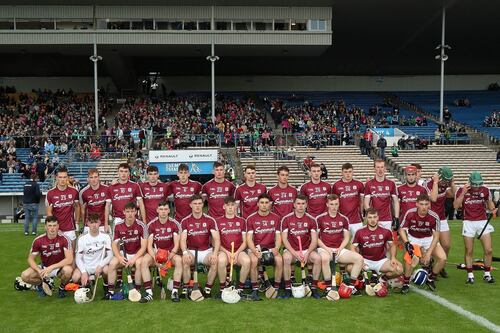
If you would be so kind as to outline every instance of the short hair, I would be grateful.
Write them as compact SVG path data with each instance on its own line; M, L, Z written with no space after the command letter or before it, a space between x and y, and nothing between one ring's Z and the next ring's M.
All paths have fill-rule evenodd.
M214 162L213 165L213 169L215 169L219 167L225 167L223 166L225 165L220 162Z
M422 166L418 163L411 163L411 166L413 166L418 170L422 170Z
M59 223L57 218L55 216L51 215L49 216L47 216L46 220L45 218L45 223L50 223L52 222Z
M247 170L253 170L255 171L256 169L255 165L247 165L244 170L245 173Z
M100 217L98 213L90 213L88 216L88 220L91 221L100 221Z
M417 202L424 201L430 201L430 198L428 194L426 193L422 193L418 195L416 199Z
M317 163L313 163L310 165L310 169L315 168L321 168L321 166Z
M260 201L262 199L269 199L267 200L272 201L272 199L270 195L266 193L263 193L258 196L258 201Z
M88 175L89 176L93 174L98 174L99 176L99 170L96 168L90 168L87 173Z
M378 215L378 213L377 209L376 209L372 207L368 208L366 211L366 215L370 215L368 214L374 215Z
M124 162L122 164L121 162L118 166L118 169L122 168L126 169L130 171L130 167L128 163Z
M307 196L306 196L302 194L298 194L294 200L295 203L298 200L303 200L307 202L308 200Z
M68 175L68 169L66 167L62 167L57 170L57 174L62 173L67 173Z
M379 163L384 163L384 167L385 165L385 160L381 159L382 158L378 158L374 160L374 168L376 164Z
M191 196L189 200L190 203L196 200L203 200L201 195L197 194L195 194Z
M285 172L290 173L290 171L288 167L284 165L280 166L277 170L277 172L278 176L281 171L287 171Z
M232 196L228 196L224 198L224 204L235 203L236 201L234 197Z
M344 170L353 169L353 165L350 163L344 163L342 166L342 170Z
M330 201L338 200L340 197L336 194L330 194L327 196L327 200Z
M148 173L153 172L157 172L158 174L159 170L158 167L153 165L151 165L147 167L146 172Z
M125 204L124 209L124 210L131 209L136 210L137 208L135 203L133 202L129 202Z
M177 171L179 172L184 171L189 172L189 168L187 164L183 163L181 163L180 165L179 163L178 169Z
M169 204L168 200L163 200L159 202L158 207L163 206L168 206L169 208Z

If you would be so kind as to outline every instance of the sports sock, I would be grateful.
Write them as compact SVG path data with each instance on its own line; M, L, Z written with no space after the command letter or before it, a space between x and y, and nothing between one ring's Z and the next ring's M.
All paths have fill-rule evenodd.
M472 267L466 267L467 272L467 276L469 279L473 279L474 278L473 269Z
M491 266L484 266L484 276L491 276Z
M318 284L318 280L313 279L312 281L311 288L312 289L317 289Z
M430 282L434 281L434 280L436 277L436 273L432 272L431 272L428 277L428 281L432 281Z
M208 283L206 283L205 288L208 289L212 289L213 285L214 284Z
M291 288L291 280L285 280L285 289L286 289L290 290Z
M225 282L220 282L219 287L221 292L225 287L226 286Z
M409 284L410 282L410 277L404 276L403 280L405 281L402 283L406 284Z
M173 289L177 290L178 289L179 289L181 284L180 281L175 281L174 279L173 285Z
M239 282L238 285L238 289L242 289L242 291L245 287L245 282Z
M108 287L108 291L109 293L114 294L115 285L113 284L109 284Z
M251 282L252 290L258 290L259 288L258 283L256 282Z
M134 288L139 291L141 290L141 285L139 284L134 284Z
M330 290L332 287L332 280L325 280L324 283L325 281L326 290Z
M273 287L276 289L279 289L281 284L281 281L279 281L275 280L274 283Z

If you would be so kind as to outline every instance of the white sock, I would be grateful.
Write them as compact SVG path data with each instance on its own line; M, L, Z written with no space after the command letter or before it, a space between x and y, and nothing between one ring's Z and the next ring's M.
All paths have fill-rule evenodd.
M474 274L472 272L468 272L467 276L469 277L467 278L472 278L473 279L474 278Z
M486 272L485 270L484 275L485 276L491 276L491 272L489 271Z

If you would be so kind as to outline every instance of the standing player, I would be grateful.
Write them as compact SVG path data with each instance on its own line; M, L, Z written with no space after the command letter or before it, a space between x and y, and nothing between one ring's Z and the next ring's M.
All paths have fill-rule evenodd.
M125 204L123 215L124 214L125 218L123 222L114 226L114 239L112 243L112 248L114 256L110 262L108 273L108 291L104 297L105 301L113 298L117 274L117 270L124 267L128 267L131 271L135 267L135 289L140 290L141 284L141 263L147 248L147 227L141 221L136 218L137 214L136 204L132 201ZM124 244L124 253L121 252L119 243L122 241Z
M331 289L332 283L331 279L332 273L330 268L330 264L333 254L335 254L337 262L347 266L347 271L350 272L350 282L348 283L354 290L354 285L364 265L363 257L359 254L346 248L349 242L350 236L350 227L348 218L339 212L340 200L339 195L333 194L328 196L327 207L327 211L316 218L318 225L319 232L318 245L318 252L321 258L322 270L327 290ZM353 294L360 294L355 289Z
M165 201L168 197L168 184L163 183L159 181L159 172L157 166L150 166L146 169L147 177L147 182L143 182L139 183L143 197L144 207L145 205L146 218L145 223L148 223L152 221L158 216L157 210L159 202Z
M421 247L422 253L421 263L424 267L429 265L432 257L436 260L427 279L426 283L430 290L434 291L436 288L434 281L437 275L443 268L446 262L447 257L443 249L439 243L439 226L440 220L437 214L430 209L430 199L426 193L422 193L417 198L416 207L408 210L403 218L401 228L399 233L407 251L413 257L413 245L415 244ZM409 283L412 270L411 265L405 262L404 273L404 284L401 293L406 294L409 290Z
M169 185L169 191L173 196L175 219L177 221L181 221L187 216L191 214L190 200L193 195L199 195L201 190L202 186L199 182L189 179L190 175L189 168L187 164L180 164L178 167L178 173L177 171L178 180L172 181Z
M79 201L81 209L81 214L80 216L83 221L84 229L84 233L87 233L90 226L88 222L89 215L94 213L98 214L100 223L100 230L109 234L110 230L108 221L109 215L109 208L106 204L109 194L108 186L101 184L99 172L95 167L88 170L88 178L87 176L88 185L81 190L79 194Z
M390 230L399 230L399 223L400 209L396 185L395 185L394 181L388 180L385 176L386 170L385 161L381 159L376 159L374 163L375 173L375 177L372 179L366 182L365 187L364 207L366 212L372 206L377 212L377 216L380 221L378 223L381 227Z
M75 253L75 257L76 267L72 275L72 281L75 283L81 282L80 286L88 286L92 275L96 278L102 274L104 278L105 283L103 284L105 293L107 292L107 283L108 265L113 256L111 248L111 239L109 234L100 231L101 217L96 213L92 213L87 217L88 229L88 233L82 235L78 238Z
M396 254L397 250L395 245L392 240L392 233L386 228L379 226L379 216L377 210L373 208L369 208L366 212L367 225L361 229L357 231L352 242L357 252L363 256L365 265L370 271L383 274L380 278L381 282L386 283L388 279L400 276L403 272L402 264L396 259ZM390 259L387 258L386 253L389 248Z
M342 165L342 178L333 184L332 189L332 193L338 195L340 202L339 212L348 218L349 226L349 230L353 238L357 230L363 227L362 220L363 203L364 193L364 187L363 183L357 180L353 179L353 167L351 163L346 163Z
M289 172L289 168L285 166L278 167L277 173L278 183L274 186L269 189L268 193L271 198L272 202L272 212L279 216L281 218L286 215L293 211L293 203L297 195L297 191L295 187L289 185L288 182Z
M483 185L483 180L480 172L472 172L469 177L469 181L457 191L454 205L455 209L462 207L463 211L463 223L462 234L465 246L465 261L467 272L467 284L474 284L474 278L472 266L474 238L480 234L484 230L480 239L484 252L484 281L490 283L496 282L491 274L492 252L492 245L491 234L494 230L493 226L489 223L486 227L487 221L486 207L492 214L496 214L498 209L493 202L489 189Z
M239 265L241 268L239 275L239 281L237 289L242 291L243 289L250 270L250 259L245 250L246 248L246 220L236 215L237 206L233 197L230 196L225 198L223 207L225 215L216 219L216 223L220 234L221 250L219 254L218 269L219 274L226 271L227 264L231 259L231 243L234 242L234 264ZM222 283L227 279L223 279L221 275L218 276L221 284L221 291L226 286Z
M321 168L319 164L314 163L310 167L309 175L311 179L300 187L299 193L307 198L307 213L313 217L315 217L325 212L326 208L327 197L331 192L331 185L321 180Z
M29 268L22 272L21 277L24 282L37 286L38 295L42 297L46 295L42 287L42 281L49 282L50 286L49 278L60 277L60 286L58 291L58 295L61 299L65 297L65 286L71 277L72 272L73 252L70 239L66 236L58 232L59 230L59 224L55 216L47 216L45 223L45 227L46 233L39 236L33 241L28 259ZM39 255L42 263L38 265L35 260Z
M256 182L256 171L255 166L251 165L245 166L244 174L245 182L237 187L235 193L236 204L240 206L240 214L245 220L248 216L257 211L257 203L258 197L262 194L267 192L266 186L262 184Z
M248 251L251 262L251 266L250 275L253 289L252 294L257 294L258 286L258 268L263 249L270 250L274 256L274 289L279 290L282 278L283 268L283 260L279 251L281 246L280 223L280 218L277 214L270 212L271 198L269 194L261 194L258 199L258 211L250 215L247 220L247 239Z
M56 177L57 177L56 186L48 191L45 199L46 211L46 216L54 216L58 222L58 229L71 240L71 247L73 250L76 240L76 222L80 220L80 211L78 199L78 192L75 188L68 186L68 172L64 167L58 170Z
M440 230L439 241L448 257L451 245L451 236L445 210L446 193L449 187L453 195L455 195L456 189L453 178L453 174L451 169L443 165L438 171L438 173L433 175L432 179L427 182L426 186L431 202L431 209L438 214L440 221ZM442 277L447 278L448 276L447 272L443 269L440 273Z
M400 202L400 216L404 218L404 216L408 210L416 207L417 197L421 194L425 194L428 192L424 187L417 184L417 168L410 165L405 168L405 173L406 183L398 187L397 191Z
M219 217L224 216L224 199L229 196L234 197L235 187L233 183L225 179L225 174L224 165L219 162L215 162L213 166L213 170L214 178L205 183L202 188L201 191L205 200L207 201L208 207L208 215L215 219Z
M125 218L125 207L127 203L139 204L140 214L143 221L146 221L146 215L142 193L138 184L129 180L130 176L130 166L126 163L121 163L118 167L118 180L109 186L109 193L106 205L109 212L111 205L112 207L111 214L113 218L113 222L115 226L118 224L123 222Z
M197 269L197 265L201 263L208 267L207 281L205 287L205 293L209 298L211 291L217 272L218 257L220 248L220 237L215 220L211 217L203 213L203 199L198 193L190 198L190 206L193 212L183 219L181 223L182 230L180 244L183 255L182 259L183 263L183 277L185 287L188 283L190 278L190 268L193 264L195 269ZM223 271L219 271L219 279L220 283L225 282L226 269L224 266ZM198 262L194 262L195 258L195 250L198 250Z
M173 287L171 297L172 302L179 302L179 291L182 275L182 259L180 255L180 226L177 221L169 217L170 210L168 201L164 200L158 204L156 217L147 225L148 233L147 252L144 256L141 266L141 275L146 293L142 298L140 302L144 303L152 301L153 297L151 277L151 272L149 268L161 266L161 263L156 262L156 252L160 249L167 250L169 254L166 262L170 262L174 265L173 282Z
M425 183L426 183L425 179L422 178L422 168L421 164L417 163L412 163L410 165L416 168L416 181L418 185L425 187Z
M298 261L305 263L309 263L313 264L313 278L311 288L313 298L318 299L321 297L317 290L318 281L321 271L321 259L316 250L318 242L317 225L316 220L310 214L306 213L307 199L304 195L298 195L294 203L294 211L284 217L281 222L281 231L283 243L285 247L283 254L285 285L285 294L282 298L290 298L292 294L291 291L291 276L292 264ZM299 242L299 236L302 247L302 252L300 251Z

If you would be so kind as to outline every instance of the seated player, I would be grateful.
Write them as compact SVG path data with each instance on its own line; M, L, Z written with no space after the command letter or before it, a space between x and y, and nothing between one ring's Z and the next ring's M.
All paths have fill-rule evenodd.
M231 259L231 243L234 242L234 264L240 266L239 281L237 288L240 292L244 289L245 282L248 276L250 269L250 259L245 251L247 246L246 239L246 224L245 219L236 216L237 206L234 198L229 196L224 199L224 203L223 207L224 211L224 216L217 218L216 222L220 235L220 240L221 244L218 259L218 268L221 291L225 286L223 276L227 276L226 268Z
M128 267L132 275L132 268L135 268L135 289L140 290L141 282L141 276L140 271L141 263L147 247L147 228L141 221L136 218L137 214L137 209L135 203L130 202L125 205L124 209L125 221L114 226L114 239L112 243L112 248L114 256L110 262L108 273L108 291L103 298L106 300L113 299L117 270L121 268ZM123 242L124 254L120 249L120 242Z
M191 266L194 266L196 270L199 262L209 268L205 288L205 295L210 298L212 288L217 272L218 255L220 248L220 236L214 219L203 212L203 199L199 194L195 194L190 199L190 205L192 213L183 219L181 223L182 230L180 244L183 255L182 259L183 263L183 277L185 288L187 285L191 275ZM196 249L198 252L198 261L195 263L195 255ZM223 281L225 282L226 271L224 268Z
M298 195L294 202L294 211L283 218L281 222L281 231L283 242L285 248L283 252L284 271L285 283L285 293L282 298L286 299L292 297L291 286L291 277L292 265L297 261L313 264L313 278L311 288L311 296L316 299L320 299L321 297L317 290L318 281L321 271L321 259L318 253L316 252L318 240L316 220L310 215L306 213L307 201L307 197L303 195ZM302 247L302 251L300 251L300 244Z
M434 264L426 282L427 285L432 292L436 289L435 282L435 277L443 268L446 262L447 257L442 247L439 243L439 226L440 220L438 215L430 209L430 198L425 192L417 197L417 207L408 210L403 219L402 225L399 233L407 251L412 258L413 256L413 245L419 245L422 251L421 265L426 266L430 265L431 257L435 259ZM412 272L412 268L410 264L405 262L404 273L404 284L401 292L405 294L409 292L409 282Z
M364 257L365 268L377 274L383 274L380 278L381 282L386 283L388 279L400 276L403 272L402 264L396 259L396 255L397 249L394 243L391 231L378 225L379 219L377 210L373 208L369 208L366 212L367 225L357 231L352 242L354 249ZM386 252L389 247L390 259L387 259Z
M111 237L101 229L101 223L99 214L95 213L90 213L87 219L88 232L80 236L77 241L77 247L75 253L75 261L77 266L73 272L72 281L77 284L80 280L80 286L89 286L91 277L96 278L102 274L104 278L105 283L103 284L105 293L107 292L107 283L108 265L113 256L111 248Z
M159 249L163 249L169 251L167 262L171 262L174 267L173 280L173 287L171 297L172 302L179 302L179 291L182 275L182 259L179 254L180 246L180 226L177 221L169 216L170 210L168 201L165 200L160 202L157 208L157 216L147 225L148 233L147 252L144 256L141 267L141 275L146 293L143 297L140 302L144 303L152 301L153 297L150 267L160 267L164 264L156 262L156 253Z
M348 218L339 212L340 201L338 195L332 194L327 197L327 211L316 218L319 227L318 252L321 258L323 276L324 276L327 292L331 289L332 283L331 279L332 275L330 264L334 253L338 263L346 265L347 270L350 274L350 280L348 284L353 290L353 294L357 295L361 293L355 289L354 285L363 267L364 263L363 257L359 253L349 250L346 246L348 245L350 237L350 231Z
M44 297L46 294L42 286L42 280L52 288L52 282L49 280L56 277L61 278L58 293L59 298L65 298L65 285L70 280L73 269L72 267L73 259L73 253L71 241L68 237L59 232L59 224L57 219L53 216L47 216L45 223L45 227L46 233L35 238L32 244L28 259L28 263L30 267L22 272L21 277L24 282L31 284L36 285L39 296ZM40 256L41 264L37 264L35 260L37 256Z

